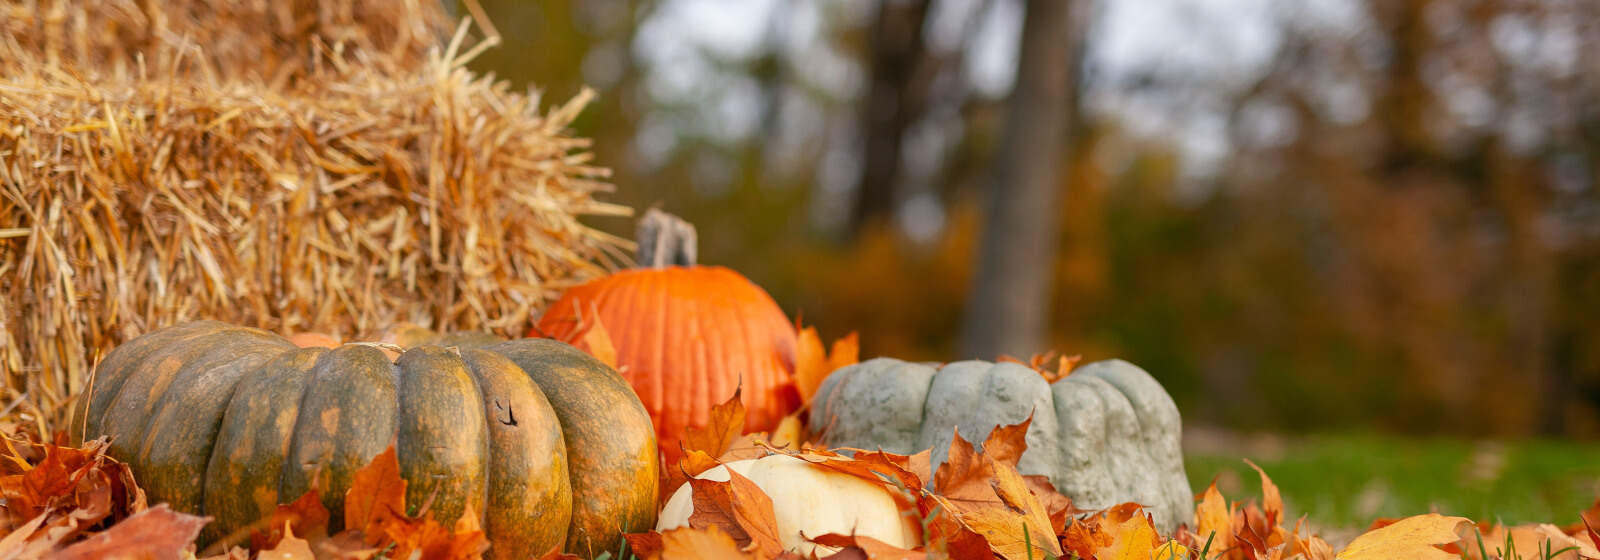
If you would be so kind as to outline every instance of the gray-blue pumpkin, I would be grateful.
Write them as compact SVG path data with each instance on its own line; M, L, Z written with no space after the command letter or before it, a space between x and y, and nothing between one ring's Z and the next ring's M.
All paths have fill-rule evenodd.
M1034 414L1026 438L1029 447L1017 465L1022 473L1044 475L1080 509L1097 509L1133 500L1146 505L1163 532L1191 519L1193 494L1185 474L1181 448L1181 420L1177 407L1158 381L1142 369L1122 360L1101 361L1078 367L1070 375L1050 384L1035 370L1020 364L965 361L940 365L879 358L837 370L825 380L816 393L810 426L829 447L876 448L907 455L931 448L934 465L944 462L956 428L968 440L979 445L994 427L1017 424Z

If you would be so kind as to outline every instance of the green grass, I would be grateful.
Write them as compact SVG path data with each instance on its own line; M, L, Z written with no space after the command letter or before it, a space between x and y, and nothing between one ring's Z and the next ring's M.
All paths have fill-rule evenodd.
M1247 457L1261 466L1280 488L1292 520L1304 514L1319 528L1361 528L1380 517L1401 517L1434 511L1479 520L1498 520L1511 524L1532 522L1577 523L1579 512L1589 507L1600 493L1600 445L1545 441L1486 443L1445 439L1416 439L1375 435L1326 435L1255 443L1199 446L1186 457L1187 472L1197 494L1219 475L1219 490L1233 502L1260 497L1259 476L1240 460Z

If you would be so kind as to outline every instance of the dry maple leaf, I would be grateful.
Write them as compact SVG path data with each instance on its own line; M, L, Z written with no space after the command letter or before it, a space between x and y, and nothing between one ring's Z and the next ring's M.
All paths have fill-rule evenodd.
M1267 527L1275 527L1282 523L1284 507L1280 491L1263 469L1248 459L1244 459L1245 463L1258 472L1260 476L1263 494L1262 507L1265 513Z
M1000 463L990 459L995 476L989 483L1004 507L983 507L961 512L961 520L971 529L984 536L995 553L1011 560L1024 560L1032 558L1043 558L1047 555L1059 556L1061 551L1047 513L1039 499L1028 490L1021 476L1012 466Z
M1438 546L1455 542L1458 538L1456 528L1469 520L1459 517L1447 517L1436 514L1427 514L1403 519L1380 529L1360 535L1336 556L1336 560L1384 560L1403 559L1426 560L1455 560L1455 556L1441 550Z
M830 353L825 353L820 336L814 327L798 328L798 337L796 349L794 381L804 403L809 403L823 380L835 370L859 362L859 338L856 331L834 342Z
M668 530L660 534L661 546L658 557L662 560L755 560L759 558L775 558L777 553L768 556L756 551L742 550L734 539L713 525L702 529L683 527Z
M392 445L354 473L351 486L346 493L343 524L346 528L357 529L364 533L366 544L377 545L387 537L383 529L396 519L404 518L405 512L405 496L407 483L401 475L395 447Z
M331 514L322 504L319 491L312 489L290 504L281 504L276 507L272 515L261 525L266 531L252 531L250 535L251 550L267 550L277 547L280 540L289 534L281 530L286 526L292 529L293 534L301 535L308 543L319 542L327 538L327 525Z
M726 453L743 432L746 418L746 410L741 400L742 386L737 388L731 398L721 404L713 406L706 426L702 428L689 427L680 441L685 453L692 451L702 451L711 457L719 457Z
M192 544L202 528L211 519L177 512L170 509L163 503L136 514L106 530L49 555L52 560L85 560L105 558L177 558L186 548Z
M289 522L287 521L280 527L271 532L279 534L279 540L272 549L263 549L257 557L261 560L316 560L310 542L295 536Z
M1482 534L1484 549L1477 548L1477 535L1467 538L1467 532L1462 533L1461 554L1470 560L1486 560L1481 555L1487 551L1490 559L1522 557L1543 560L1578 560L1585 549L1577 539L1567 535L1557 526L1546 524L1527 524L1511 527L1496 525ZM1552 554L1548 552L1566 550L1560 554Z
M772 500L748 478L728 468L729 481L725 482L701 479L691 479L694 512L689 519L689 526L699 529L717 527L738 543L743 550L755 550L764 558L777 557L784 549L778 534Z
M628 549L636 556L643 559L651 559L659 556L663 544L661 532L649 531L641 533L624 534Z
M1232 550L1235 540L1232 524L1232 513L1224 497L1216 488L1216 479L1197 499L1201 500L1196 508L1194 525L1197 545L1203 543L1209 551L1215 552Z
M588 326L578 338L578 346L603 363L614 370L619 369L618 352L611 336L601 321L599 313L591 313L587 318Z
M1158 536L1146 517L1141 515L1131 517L1114 528L1111 545L1098 550L1095 557L1099 560L1151 560L1157 544Z

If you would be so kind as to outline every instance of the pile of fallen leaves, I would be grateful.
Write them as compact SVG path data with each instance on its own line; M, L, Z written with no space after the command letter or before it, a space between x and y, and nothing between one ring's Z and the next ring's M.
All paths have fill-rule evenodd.
M882 484L897 495L903 514L919 520L922 545L906 550L865 536L841 534L800 535L820 547L809 557L830 560L974 559L1037 560L1064 558L1107 560L1371 560L1413 559L1430 560L1600 560L1600 501L1582 516L1583 523L1565 528L1542 524L1507 527L1434 514L1379 521L1339 551L1314 533L1304 517L1286 529L1282 496L1266 472L1246 460L1261 475L1262 501L1228 502L1213 484L1199 496L1193 521L1164 536L1158 532L1149 513L1138 503L1126 503L1100 511L1079 511L1042 476L1020 474L1017 468L1030 422L993 429L978 452L972 443L955 433L946 463L933 470L929 450L910 456L877 451L815 449L791 443L807 439L788 421L775 433L740 434L745 412L737 396L714 408L709 426L686 434L684 458L663 473L662 502L684 484L693 485L694 511L686 527L628 535L629 546L640 558L782 560L809 558L782 548L772 500L748 479L729 469L727 482L693 478L717 466L734 461L784 453L819 468Z
M372 558L462 560L481 558L489 545L472 505L449 527L434 520L423 503L415 515L407 515L406 488L393 446L358 471L344 501L345 532L328 535L329 513L315 489L237 534L226 536L203 552L195 550L194 542L211 518L172 511L164 504L149 507L128 466L104 455L108 445L104 440L91 441L81 448L67 447L65 433L46 443L27 430L6 437L0 464L4 538L0 538L0 559L187 558L309 560L315 558L361 560Z
M1268 474L1251 463L1261 477L1262 501L1229 502L1213 484L1198 496L1193 521L1164 536L1140 504L1127 503L1099 511L1078 510L1043 477L1018 472L1030 420L990 431L980 449L956 432L944 465L931 465L931 449L909 456L869 450L812 448L798 411L771 432L743 433L745 411L737 393L714 409L708 426L685 433L683 458L662 472L660 504L685 484L692 486L695 507L686 527L627 535L628 548L611 556L619 559L870 560L933 559L1078 560L1391 560L1600 560L1600 500L1572 526L1533 524L1510 527L1435 514L1378 521L1339 551L1314 533L1303 516L1287 528L1283 499ZM241 531L197 551L194 542L211 519L148 505L129 467L106 456L107 442L100 440L72 449L63 433L48 442L24 426L7 435L0 456L0 560L32 558L163 558L249 560L480 559L490 546L473 503L457 520L435 520L426 503L406 504L406 487L393 446L357 472L342 506L345 531L329 534L330 514L316 488ZM917 520L918 545L906 550L859 534L800 535L818 547L806 557L784 548L775 519L774 502L754 483L729 468L727 482L696 478L721 464L777 454L791 456L816 468L880 484L894 496L903 516ZM828 353L813 329L802 329L797 376L804 393L833 370L856 361L857 345L853 336L837 342ZM1045 373L1054 357L1045 355L1026 363ZM1055 376L1069 375L1075 358L1061 358ZM550 550L543 560L568 560L576 557Z

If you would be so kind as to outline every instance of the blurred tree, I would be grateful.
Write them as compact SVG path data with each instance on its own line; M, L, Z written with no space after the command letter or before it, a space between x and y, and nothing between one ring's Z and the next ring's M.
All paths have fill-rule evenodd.
M1060 180L1069 128L1077 119L1076 91L1080 65L1081 15L1074 15L1085 2L1065 0L1030 0L1026 4L1016 84L1008 105L1003 140L994 162L995 179L986 206L982 242L973 271L973 290L967 302L963 334L962 357L989 358L1002 354L1024 357L1047 350L1043 345L1048 330L1062 196Z
M859 235L862 230L871 227L884 227L893 215L904 138L907 128L924 113L931 82L935 73L926 51L923 29L926 25L930 4L927 0L880 1L870 37L871 60L870 83L864 105L860 111L865 138L863 171L857 187L851 222L852 235Z

